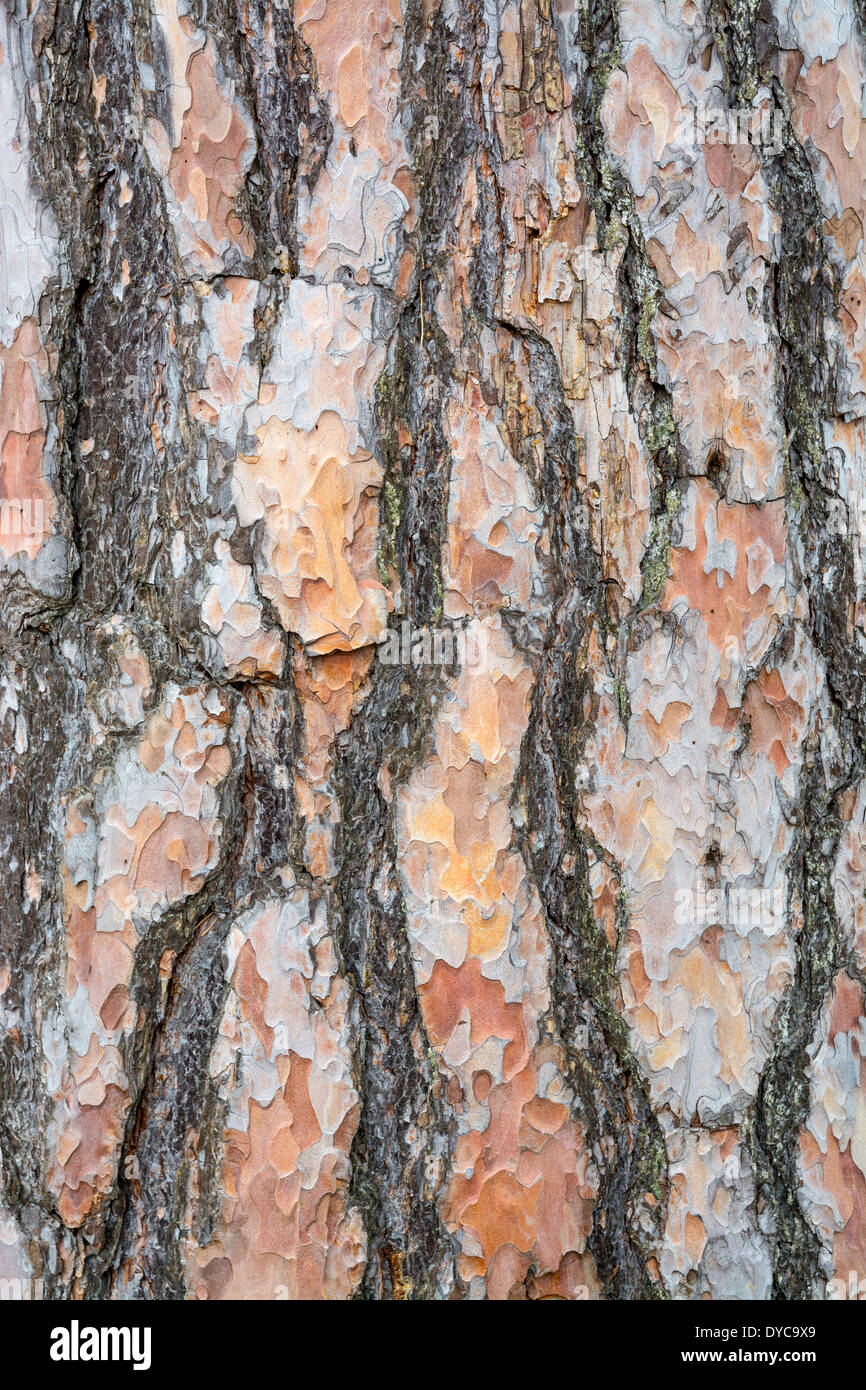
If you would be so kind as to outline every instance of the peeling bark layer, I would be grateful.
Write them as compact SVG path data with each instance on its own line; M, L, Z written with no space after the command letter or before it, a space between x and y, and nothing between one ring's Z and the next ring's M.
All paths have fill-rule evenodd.
M702 0L672 8L657 0L122 0L3 0L0 35L0 826L6 889L0 919L0 1280L36 1280L55 1299L822 1299L866 1291L866 248L866 27L854 0Z

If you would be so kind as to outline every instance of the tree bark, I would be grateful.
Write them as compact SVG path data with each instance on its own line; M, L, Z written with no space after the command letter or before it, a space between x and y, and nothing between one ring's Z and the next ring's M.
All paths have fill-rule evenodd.
M333 1299L824 1299L866 1281L866 592L863 509L866 492L866 26L859 0L804 7L782 0L367 0L7 0L0 16L0 256L0 832L5 880L0 939L0 1280L40 1280L47 1297Z

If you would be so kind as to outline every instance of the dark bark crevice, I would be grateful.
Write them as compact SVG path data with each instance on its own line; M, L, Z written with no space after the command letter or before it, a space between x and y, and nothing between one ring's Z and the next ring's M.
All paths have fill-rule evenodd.
M662 1296L661 1287L648 1271L647 1263L656 1248L666 1200L667 1163L663 1139L618 1004L616 954L594 912L588 885L588 851L609 859L579 826L577 768L589 729L585 710L592 697L587 674L587 648L593 625L603 629L605 610L598 561L590 541L587 510L577 487L577 449L573 425L552 349L539 335L524 333L531 380L544 417L544 461L539 493L551 531L555 609L538 667L528 728L523 740L517 797L524 857L531 868L544 907L553 960L551 979L552 1019L568 1060L568 1077L598 1175L598 1191L589 1246L608 1298L654 1298ZM625 905L621 894L619 928L623 930Z
M435 705L443 690L436 672L377 665L349 732L338 739L337 783L341 802L340 867L336 888L342 914L341 954L358 999L361 1044L359 1069L362 1115L352 1154L352 1197L365 1211L369 1246L362 1298L432 1298L449 1296L458 1288L454 1245L438 1214L454 1138L454 1124L445 1086L426 1036L416 986L398 866L394 811L379 787L379 769L386 770L393 790L404 781L430 744ZM402 77L408 141L418 182L419 216L414 238L417 265L413 293L401 309L384 374L377 390L378 452L386 468L379 568L397 570L404 609L391 620L398 629L404 617L416 629L442 622L441 562L451 461L440 415L454 364L436 316L436 303L446 262L445 232L459 197L461 175L478 135L466 99L476 70L483 23L474 5L466 6L459 33L451 33L438 10L427 24L419 4L406 15ZM400 446L401 426L411 442Z
M721 0L713 8L732 101L750 102L761 83L773 93L775 128L782 132L781 149L760 149L772 205L779 215L780 249L764 307L778 345L780 407L787 435L786 492L790 563L810 602L806 631L825 668L828 693L828 711L816 710L804 751L804 769L798 801L789 814L797 829L796 847L789 865L788 928L799 904L803 923L793 935L795 966L792 982L775 1017L773 1050L763 1072L747 1131L760 1190L760 1204L768 1209L774 1245L773 1295L779 1299L815 1298L819 1286L821 1241L800 1200L799 1137L810 1112L809 1049L838 971L851 963L851 944L844 939L834 902L833 873L843 827L840 806L842 794L860 780L866 769L866 720L861 697L866 684L866 655L849 625L856 593L851 539L835 534L830 505L838 494L838 472L824 441L824 425L836 416L833 369L824 329L825 318L837 309L839 287L823 240L824 217L808 152L797 140L790 121L789 103L774 67L780 51L770 5ZM828 717L835 730L837 754L829 756L820 725Z

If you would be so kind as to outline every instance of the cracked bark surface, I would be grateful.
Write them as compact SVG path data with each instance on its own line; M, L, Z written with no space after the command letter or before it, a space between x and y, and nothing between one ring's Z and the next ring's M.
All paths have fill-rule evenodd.
M856 0L688 0L213 0L4 0L0 20L0 766L0 1282L35 1279L58 1299L822 1299L866 1285L866 217L866 18Z

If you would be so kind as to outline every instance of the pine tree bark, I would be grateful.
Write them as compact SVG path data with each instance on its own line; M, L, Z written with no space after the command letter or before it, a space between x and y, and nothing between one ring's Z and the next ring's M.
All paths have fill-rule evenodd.
M48 1297L332 1299L826 1298L866 1279L866 714L866 326L866 23L858 0L803 7L784 0L294 0L6 0L0 15L0 267L0 838L5 885L0 927L0 1280L38 1280Z

